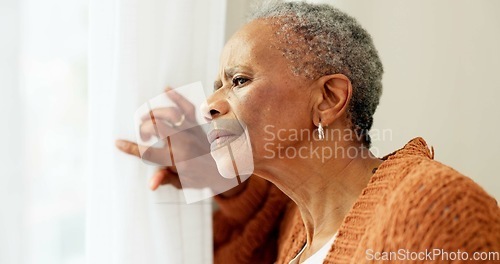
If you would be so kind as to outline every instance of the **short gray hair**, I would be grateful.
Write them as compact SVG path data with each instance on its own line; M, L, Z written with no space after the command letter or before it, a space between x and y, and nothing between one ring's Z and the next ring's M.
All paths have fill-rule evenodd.
M371 37L354 18L329 5L323 4L313 4L302 2L267 1L256 9L250 17L250 21L260 19L272 19L279 27L276 32L277 38L280 43L279 48L287 59L292 62L291 68L294 74L313 79L326 75L338 73L346 75L351 81L353 88L353 93L348 111L348 115L352 124L352 128L368 147L372 143L368 133L373 123L373 115L378 105L382 91L382 81L383 67Z

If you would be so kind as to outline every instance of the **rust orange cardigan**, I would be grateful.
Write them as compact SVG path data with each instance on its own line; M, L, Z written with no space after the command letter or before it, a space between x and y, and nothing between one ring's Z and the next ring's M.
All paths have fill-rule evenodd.
M397 252L403 248L407 252L421 252L438 249L448 252L467 251L471 257L474 252L500 252L500 209L495 199L488 195L480 186L451 168L433 160L433 155L422 138L414 138L401 149L384 157L384 161L372 177L369 183L346 216L338 232L338 236L324 263L367 263L373 257L375 252ZM250 178L247 188L236 197L225 199L219 196L215 198L220 208L214 214L214 263L219 264L270 263L287 264L302 248L306 241L305 231L296 205L276 187L263 179L254 176ZM425 260L419 263L453 262L438 258ZM383 262L386 263L399 263L401 259ZM470 263L466 261L456 261L452 263Z

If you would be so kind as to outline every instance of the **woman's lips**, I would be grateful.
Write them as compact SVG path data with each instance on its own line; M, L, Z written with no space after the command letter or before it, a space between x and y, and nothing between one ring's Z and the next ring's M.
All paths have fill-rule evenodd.
M231 131L224 129L214 129L210 131L209 131L207 135L207 138L212 150L213 150L220 147L225 145L229 142L233 140L237 137L235 133Z

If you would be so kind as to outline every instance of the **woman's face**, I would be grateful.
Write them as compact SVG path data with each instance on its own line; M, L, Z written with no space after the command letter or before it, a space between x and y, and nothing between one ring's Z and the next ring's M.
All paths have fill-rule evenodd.
M208 109L214 123L218 123L217 128L235 131L232 125L226 125L228 120L237 121L247 128L251 144L255 168L271 164L279 157L280 147L296 147L305 142L293 137L294 133L307 130L312 132L315 127L312 120L311 90L307 88L312 81L293 74L288 61L276 47L278 44L275 38L273 26L262 21L257 20L249 23L239 30L226 44L222 53L219 72L214 85L214 92L208 99ZM212 149L217 148L232 140L225 140L222 136L212 143Z

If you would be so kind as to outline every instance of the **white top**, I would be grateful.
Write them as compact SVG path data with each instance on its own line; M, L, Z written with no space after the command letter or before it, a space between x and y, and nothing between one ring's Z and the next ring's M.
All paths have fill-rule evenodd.
M337 236L337 232L321 249L316 252L311 256L304 261L301 262L301 264L319 264L323 263L331 248ZM289 264L299 264L299 259L302 254L307 247L307 243L302 249L297 255L297 256L290 261Z

